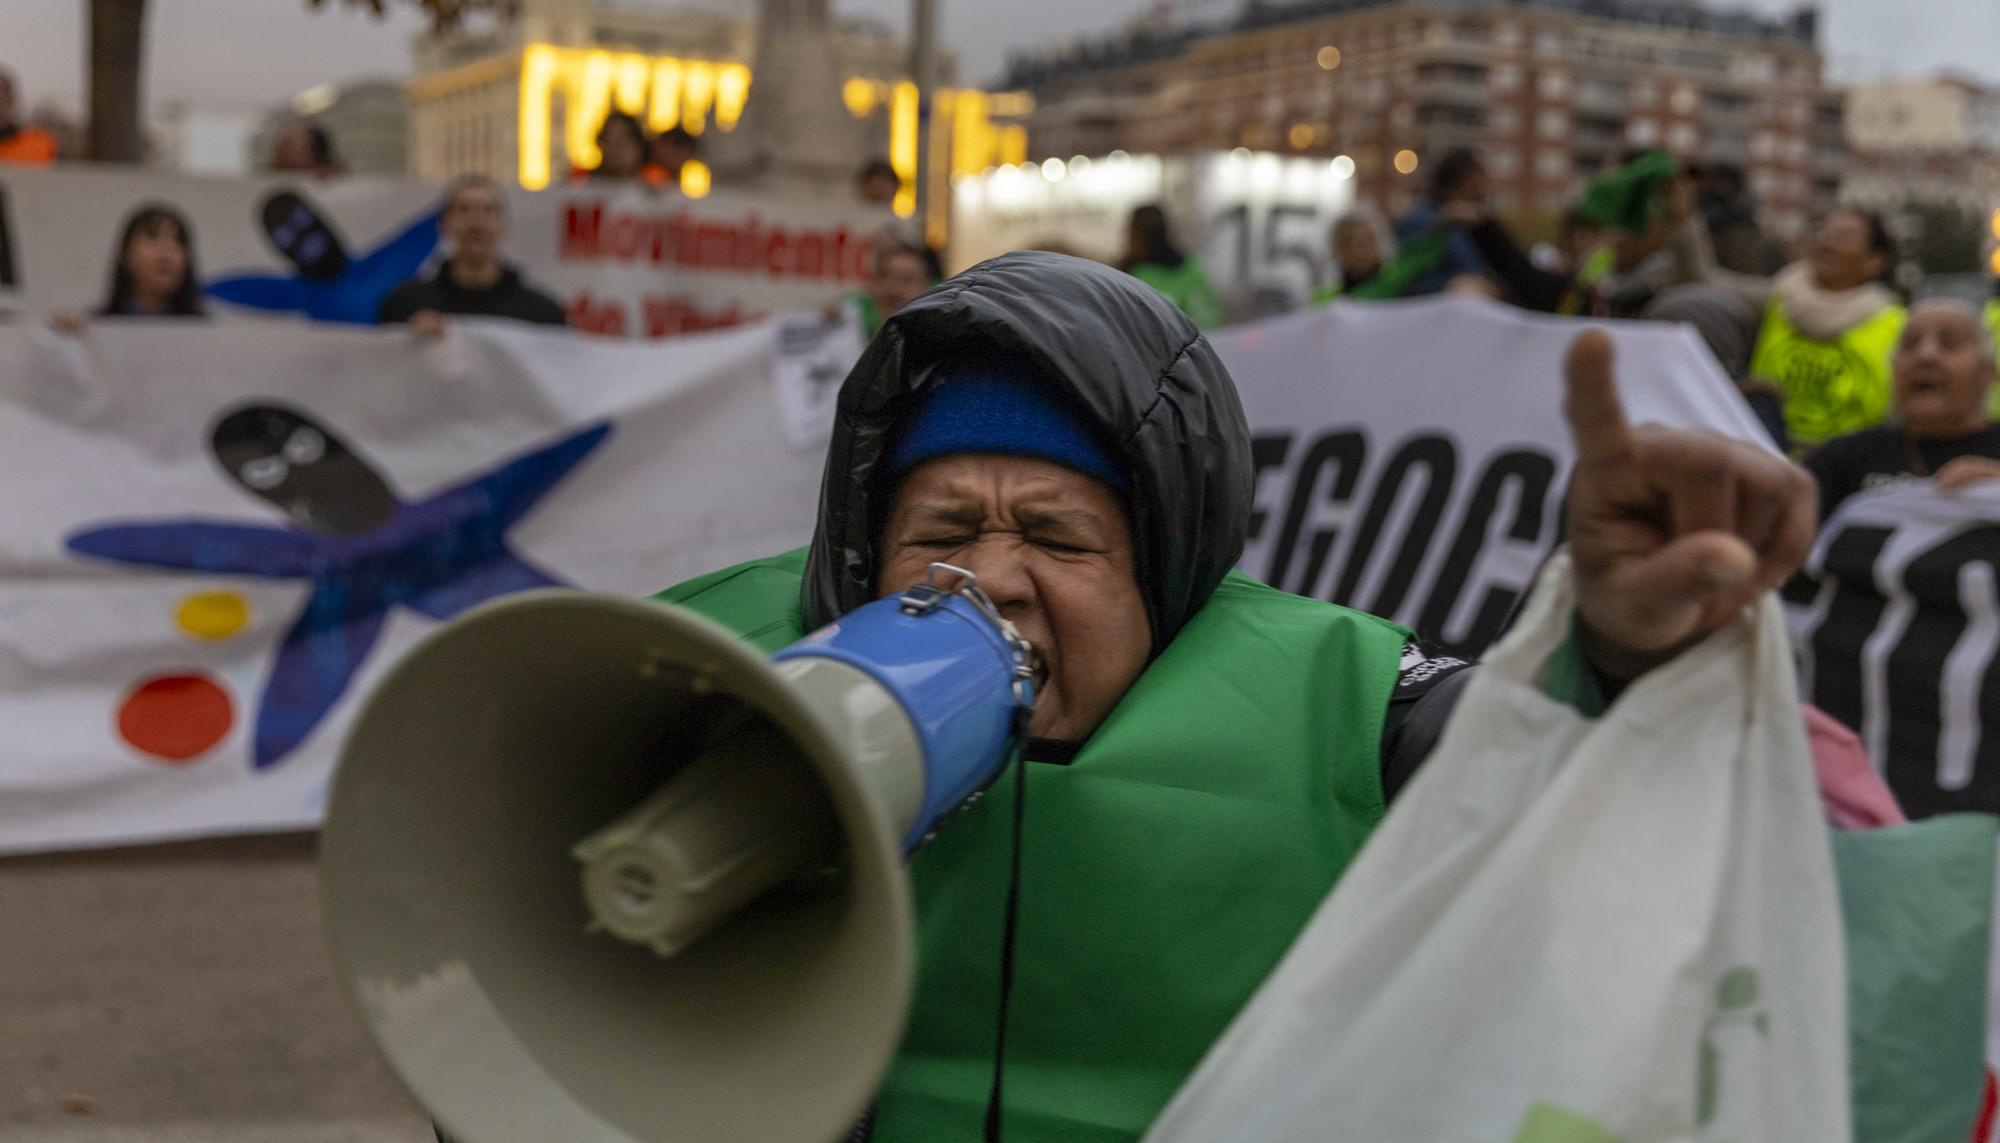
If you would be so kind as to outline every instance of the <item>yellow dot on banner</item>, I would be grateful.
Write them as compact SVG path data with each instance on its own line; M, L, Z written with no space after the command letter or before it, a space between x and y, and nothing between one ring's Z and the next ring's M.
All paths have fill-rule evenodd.
M220 639L234 634L244 626L249 617L249 604L240 594L233 592L210 592L192 595L183 600L176 612L176 621L183 630L197 638Z

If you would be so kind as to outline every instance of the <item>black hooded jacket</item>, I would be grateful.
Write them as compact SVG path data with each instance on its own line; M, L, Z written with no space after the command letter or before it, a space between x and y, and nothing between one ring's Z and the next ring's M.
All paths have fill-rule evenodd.
M1140 586L1157 654L1204 604L1243 551L1251 509L1252 471L1248 426L1234 383L1205 338L1171 300L1135 278L1100 263L1053 253L1016 252L982 263L910 302L883 325L842 386L828 455L819 518L807 563L801 607L809 630L873 599L880 562L876 530L891 490L879 477L899 419L943 364L969 357L1021 361L1095 422L1128 475L1127 507ZM1426 668L1411 686L1398 685L1383 739L1385 785L1399 787L1434 743L1457 687L1453 671L1418 656Z

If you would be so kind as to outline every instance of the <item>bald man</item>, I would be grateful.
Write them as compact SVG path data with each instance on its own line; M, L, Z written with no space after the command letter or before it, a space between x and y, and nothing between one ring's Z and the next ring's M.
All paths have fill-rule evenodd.
M1892 359L1892 416L1890 422L1828 441L1805 461L1820 486L1820 518L1827 519L1842 501L1860 491L1896 482L1934 478L1940 488L1950 492L1982 480L2000 478L2000 433L1987 414L1987 399L1996 377L1995 346L1972 307L1954 300L1937 299L1919 303L1911 312Z

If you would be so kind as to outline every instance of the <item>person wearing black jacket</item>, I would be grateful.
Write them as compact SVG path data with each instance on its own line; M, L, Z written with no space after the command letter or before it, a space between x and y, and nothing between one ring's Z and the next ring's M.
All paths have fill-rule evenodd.
M456 179L446 191L440 229L453 251L431 278L410 280L389 293L382 302L378 320L384 324L406 323L425 335L441 332L444 316L488 316L549 325L567 324L563 307L552 297L528 285L517 270L500 257L506 232L505 204L497 185L488 177L475 175Z

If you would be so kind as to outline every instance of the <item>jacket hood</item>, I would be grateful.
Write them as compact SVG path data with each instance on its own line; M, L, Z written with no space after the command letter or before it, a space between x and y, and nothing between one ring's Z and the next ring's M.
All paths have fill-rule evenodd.
M1252 470L1247 423L1233 382L1206 340L1169 299L1124 272L1084 259L1043 252L1016 252L982 263L914 300L884 324L842 385L803 588L803 613L810 629L874 599L879 557L874 529L891 495L885 455L898 421L943 364L967 357L1015 361L1096 425L1127 473L1127 507L1139 580L1157 653L1203 605L1243 551L1250 512Z

